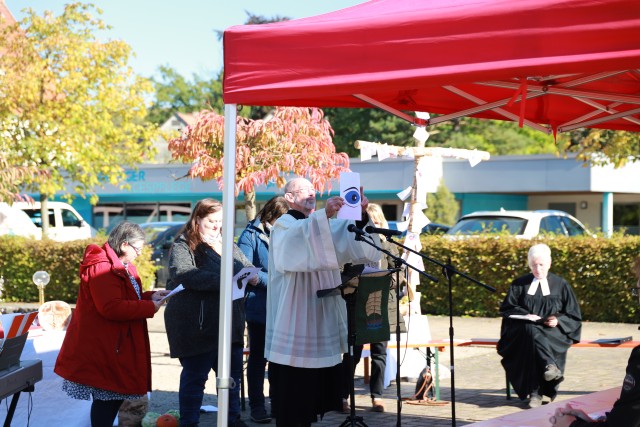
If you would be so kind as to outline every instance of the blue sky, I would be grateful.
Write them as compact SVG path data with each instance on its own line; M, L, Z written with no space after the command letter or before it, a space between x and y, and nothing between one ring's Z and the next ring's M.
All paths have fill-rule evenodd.
M286 16L293 19L316 15L340 9L364 2L364 0L321 0L317 1L301 0L183 0L176 1L159 0L97 0L82 2L92 3L103 10L102 20L113 27L107 36L113 39L122 39L132 47L136 57L129 61L136 73L149 77L154 74L160 65L169 65L189 79L194 73L204 77L212 77L222 68L223 62L222 44L217 39L215 30L223 30L231 26L243 24L246 19L246 11L267 17ZM41 15L44 10L52 10L59 14L68 1L50 0L4 0L15 17L19 20L23 17L21 10L29 6Z

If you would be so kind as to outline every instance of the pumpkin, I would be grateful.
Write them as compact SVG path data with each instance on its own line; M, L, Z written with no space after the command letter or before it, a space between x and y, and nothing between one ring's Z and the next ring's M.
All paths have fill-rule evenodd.
M159 416L156 422L156 426L159 427L179 427L179 424L177 420L173 415L168 414L164 414L160 416Z

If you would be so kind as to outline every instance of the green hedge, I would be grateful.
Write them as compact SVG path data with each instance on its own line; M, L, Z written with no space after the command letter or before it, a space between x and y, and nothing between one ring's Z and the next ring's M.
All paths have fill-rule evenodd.
M527 263L527 253L530 246L539 242L546 243L552 250L552 272L565 278L572 286L580 302L583 319L591 321L632 323L639 321L640 312L637 298L632 298L631 287L636 285L637 280L631 268L633 261L640 253L640 236L615 236L610 238L596 237L549 237L532 240L517 239L509 236L489 237L476 236L460 240L451 240L438 236L423 236L422 241L424 255L446 264L449 258L454 268L481 282L496 288L496 292L492 292L458 275L453 275L452 297L454 315L495 317L511 282L516 278L530 272ZM435 284L422 276L418 290L421 294L421 306L424 313L445 315L449 314L448 291L448 282L442 273L441 268L425 260L425 271L440 280Z
M553 259L551 271L565 278L573 287L580 301L584 320L630 323L640 322L640 310L637 299L633 299L630 288L638 281L631 269L632 262L640 253L640 236L615 236L611 238L556 237L526 240L506 236L494 237L476 237L460 240L450 240L441 236L422 236L423 254L445 264L449 258L454 268L497 289L493 293L457 275L453 276L452 294L454 315L495 317L512 280L529 272L526 259L528 248L534 243L543 242L551 246ZM0 236L0 273L4 278L3 301L38 302L38 291L31 279L35 271L46 270L52 279L44 291L46 300L60 300L75 303L79 284L78 269L85 248L89 243L104 244L105 238L67 242L37 241L16 237ZM424 313L445 315L449 312L447 279L442 275L441 268L425 260L425 271L440 280L437 284L421 277L421 285L418 289L422 294L421 304ZM152 288L155 268L150 259L151 248L147 246L135 261L145 289Z
M4 289L1 299L6 302L38 302L38 289L32 281L33 274L39 270L47 271L50 276L50 282L45 288L45 300L60 300L70 303L75 303L80 282L79 275L79 265L81 261L86 247L92 243L102 245L107 240L104 236L91 239L66 242L41 241L12 236L0 236L0 274L4 279ZM150 246L145 246L140 256L136 259L135 264L141 276L143 288L149 291L153 286L156 267L151 262L151 250Z

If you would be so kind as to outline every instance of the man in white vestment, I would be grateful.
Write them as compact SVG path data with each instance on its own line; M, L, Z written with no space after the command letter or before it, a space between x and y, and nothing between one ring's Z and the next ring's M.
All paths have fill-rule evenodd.
M341 387L343 381L342 356L347 350L347 315L345 302L340 295L318 298L317 290L334 288L341 284L340 267L347 263L360 264L379 261L380 253L371 245L355 240L355 235L346 228L355 221L331 219L346 202L339 196L328 198L325 209L315 210L316 190L306 178L296 178L287 183L284 196L290 207L289 212L280 217L273 226L271 233L269 260L269 286L267 290L267 314L265 356L269 361L269 376L272 383L272 414L276 419L276 425L289 427L308 426L317 420L317 415L342 408ZM370 223L366 211L368 200L361 193L362 220L354 222L360 230ZM376 244L380 244L377 236L372 236Z

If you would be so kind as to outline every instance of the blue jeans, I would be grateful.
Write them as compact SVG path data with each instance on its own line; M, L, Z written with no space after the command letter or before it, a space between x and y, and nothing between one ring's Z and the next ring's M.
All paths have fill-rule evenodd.
M213 351L179 359L183 369L180 376L179 397L180 419L182 425L198 424L200 416L200 408L203 402L205 385L210 371L217 372L218 353ZM243 345L233 343L231 353L231 362L230 373L235 383L235 387L229 390L229 407L228 418L229 424L233 424L240 416L240 398L239 394L242 371Z

